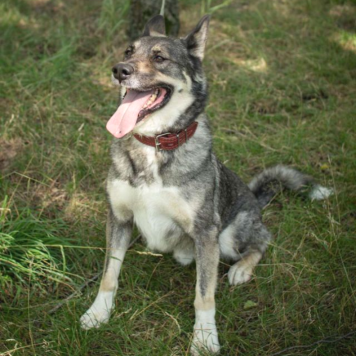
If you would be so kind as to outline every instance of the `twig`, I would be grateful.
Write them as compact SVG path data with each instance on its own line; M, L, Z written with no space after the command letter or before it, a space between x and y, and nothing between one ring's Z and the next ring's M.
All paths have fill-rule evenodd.
M82 290L100 277L102 273L102 271L98 273L81 285L79 287L76 291L71 294L66 298L59 303L53 308L48 312L48 314L52 314L53 313L63 306L66 303L70 300L78 295ZM141 237L141 235L139 235L130 243L129 248L131 248Z
M47 341L43 341L45 342L34 344L33 346L32 344L23 346L18 348L17 349L17 344L16 342L15 348L10 350L6 351L5 352L0 354L2 356L9 356L14 355L12 354L20 350L21 350L35 346L44 345L48 344L48 342Z
M142 311L136 312L139 310L137 309L134 313L130 318L130 321L134 319L139 315L161 300L169 296L174 292L172 291L169 292L156 300L150 304L146 307L141 310Z
M307 349L322 343L332 343L337 342L341 340L356 334L356 331L352 331L344 335L338 336L330 336L326 338L317 341L311 344L305 345L300 345L289 347L280 351L276 353L271 354L270 356L274 356L281 355L289 351L297 349Z
M161 5L160 14L160 15L164 17L165 4L165 0L163 0Z
M66 298L59 303L53 308L48 312L48 314L52 314L53 313L63 306L66 302L78 295L80 291L84 289L87 286L99 278L102 273L103 272L99 272L90 279L86 281L86 282L79 286L78 290L77 290L71 294Z

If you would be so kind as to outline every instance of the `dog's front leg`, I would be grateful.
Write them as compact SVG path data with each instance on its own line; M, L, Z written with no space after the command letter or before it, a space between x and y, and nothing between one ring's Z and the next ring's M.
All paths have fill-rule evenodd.
M215 353L219 352L220 348L215 320L215 292L219 259L218 230L216 227L212 227L208 230L199 232L199 237L195 238L196 250L196 264L197 272L196 297L194 302L196 319L195 320L193 341L191 351L192 355L200 355L199 350L207 350Z
M123 260L129 245L132 229L132 219L126 219L122 221L118 220L110 209L108 216L106 231L107 239L107 246L104 269L98 294L93 304L81 318L80 320L82 328L87 329L100 326L100 324L105 323L109 320L114 303L114 299L118 285L118 278Z

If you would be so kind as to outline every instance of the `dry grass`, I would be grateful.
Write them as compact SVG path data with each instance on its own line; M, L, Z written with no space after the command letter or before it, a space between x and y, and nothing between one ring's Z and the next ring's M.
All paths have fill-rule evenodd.
M106 121L115 109L117 93L110 83L110 68L120 57L126 42L124 33L126 0L83 1L15 0L1 3L0 116L0 198L0 248L4 245L5 235L15 237L19 243L0 251L0 353L7 355L187 355L192 332L195 267L181 268L167 255L139 254L146 249L139 243L129 251L123 267L114 315L109 324L87 333L79 328L78 319L95 297L98 284L92 285L51 315L50 310L101 269L104 257L104 233L106 209L104 183L109 161L108 153L110 138L104 129ZM228 265L221 263L217 293L218 309L217 321L224 355L271 355L288 347L311 344L330 335L343 335L355 329L355 284L356 274L355 211L356 205L355 86L356 70L354 2L332 0L272 1L252 0L248 2L232 2L214 13L205 63L211 94L208 109L214 131L215 149L221 159L247 181L264 167L279 163L289 164L315 176L325 185L334 187L336 195L324 203L312 203L287 194L278 197L265 211L264 218L275 238L251 282L243 286L229 287L226 277ZM355 355L356 344L354 335L341 341L285 351L284 355ZM43 266L62 274L57 281L35 273L34 256L26 255L26 243L44 242L53 260L41 259ZM201 3L187 0L181 3L182 32L192 28L200 16ZM29 271L12 270L3 258L8 257L9 250L24 253Z

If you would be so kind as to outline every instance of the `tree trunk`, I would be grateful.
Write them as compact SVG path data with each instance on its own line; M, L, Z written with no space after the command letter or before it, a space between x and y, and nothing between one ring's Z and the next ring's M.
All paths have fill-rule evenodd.
M160 12L162 1L156 0L131 0L130 8L129 13L129 25L127 30L127 34L130 40L133 41L140 37L143 31L145 25L148 20L152 17L159 14ZM178 0L166 0L164 14L166 26L166 30L168 35L176 36L178 35L180 23L179 22L179 15Z

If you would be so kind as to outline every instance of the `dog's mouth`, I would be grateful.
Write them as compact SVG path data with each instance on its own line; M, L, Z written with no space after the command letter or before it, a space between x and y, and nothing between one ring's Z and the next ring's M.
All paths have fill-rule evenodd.
M127 88L121 104L117 110L107 123L107 129L115 138L121 138L133 130L135 126L147 116L160 109L167 104L172 94L172 88L165 86L159 86L142 91L131 88Z

